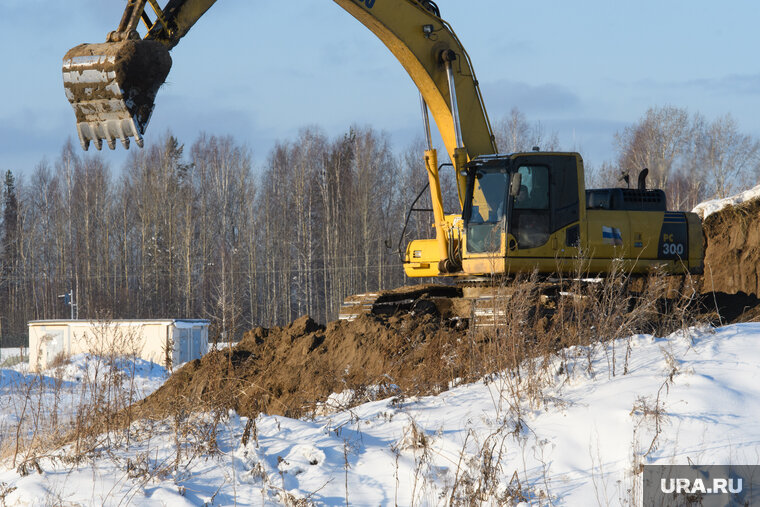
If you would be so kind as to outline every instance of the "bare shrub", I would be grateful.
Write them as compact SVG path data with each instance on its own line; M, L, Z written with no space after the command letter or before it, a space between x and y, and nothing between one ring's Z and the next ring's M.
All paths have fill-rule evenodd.
M0 502L4 507L6 504L6 497L11 493L17 489L17 487L9 486L7 483L3 482L0 485Z
M59 352L48 365L48 369L57 369L65 366L71 364L71 360L70 355L64 352Z
M67 446L64 457L57 456L67 462L77 464L96 448L103 446L129 444L130 432L122 430L132 422L131 407L142 395L135 386L135 364L139 350L139 329L116 328L108 319L93 322L92 329L80 337L92 353L86 355L81 370L71 370L73 363L67 355L59 354L46 371L20 376L17 385L12 386L10 399L16 414L16 427L3 429L4 433L12 432L13 439L1 438L3 442L13 442L12 450L5 446L0 450L3 456L12 455L13 466L25 471L37 468L40 459L54 456L53 450ZM67 375L77 375L78 382L67 382Z
M502 426L486 437L482 444L475 442L475 453L467 453L468 442L477 438L473 431L468 432L459 455L453 484L440 496L448 498L448 505L454 506L465 505L515 505L525 501L537 505L552 504L551 499L548 493L548 466L542 456L538 457L543 465L543 479L546 490L521 482L517 469L510 475L506 474L503 465L507 452L507 441L513 436L506 426ZM523 451L526 441L522 439Z
M0 363L0 368L11 368L17 365L28 361L28 357L25 358L23 355L11 356L7 358Z

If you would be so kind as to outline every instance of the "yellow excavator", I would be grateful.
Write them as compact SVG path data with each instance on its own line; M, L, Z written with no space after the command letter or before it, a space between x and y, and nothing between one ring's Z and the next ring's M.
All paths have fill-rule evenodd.
M640 174L636 188L585 189L584 165L579 153L530 151L521 153L499 154L470 58L449 24L442 19L438 6L431 0L333 0L376 35L400 62L420 91L428 147L424 154L434 219L435 239L415 239L406 246L403 269L410 278L451 277L470 289L469 298L476 299L484 293L476 288L495 277L535 271L544 274L577 274L583 263L583 272L605 275L616 261L629 273L645 274L656 268L675 274L700 273L703 266L703 237L700 219L693 213L668 211L663 190L646 188L646 168ZM118 140L128 149L131 137L141 147L157 93L171 69L170 51L217 0L169 0L162 9L157 0L128 0L118 29L109 34L105 43L80 45L68 51L63 60L64 88L76 114L78 136L85 151L93 143L100 150L105 142L113 150ZM455 171L461 214L444 214L437 154L430 135L429 114L434 118ZM347 319L382 304L428 295L451 295L447 288L425 287L360 295L348 299L340 316ZM146 34L141 37L136 28L143 22Z

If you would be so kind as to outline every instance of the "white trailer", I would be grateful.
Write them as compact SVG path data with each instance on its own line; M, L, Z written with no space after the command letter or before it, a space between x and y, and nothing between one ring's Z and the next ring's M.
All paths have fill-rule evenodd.
M28 322L30 371L37 372L45 369L58 358L83 353L102 355L116 355L137 357L172 368L177 365L203 356L208 351L208 337L209 321L190 319L156 319L152 320L110 320L98 321L76 320L48 320L32 321Z

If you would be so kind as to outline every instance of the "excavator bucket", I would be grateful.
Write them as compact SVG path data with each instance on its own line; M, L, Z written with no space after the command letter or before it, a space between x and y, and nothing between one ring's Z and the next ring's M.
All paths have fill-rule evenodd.
M168 75L172 61L168 51L162 43L150 40L126 40L128 41L78 45L68 51L63 60L63 77L65 92L75 112L79 139L84 150L88 150L91 140L100 151L104 139L112 151L118 138L128 150L131 136L139 146L143 146L143 135L153 110L156 94Z

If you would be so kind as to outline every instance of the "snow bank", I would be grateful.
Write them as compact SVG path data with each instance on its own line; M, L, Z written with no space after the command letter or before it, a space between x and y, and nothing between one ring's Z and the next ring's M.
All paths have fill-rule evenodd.
M230 505L267 505L305 499L323 505L410 505L439 505L472 494L480 485L490 503L499 503L508 497L535 502L550 495L553 505L638 504L635 471L640 464L685 464L689 461L702 464L756 464L760 450L760 384L754 380L760 364L760 324L739 324L718 329L693 331L664 338L636 336L593 350L590 370L586 349L569 349L566 362L553 361L546 373L549 384L532 405L523 397L518 404L510 393L515 384L500 375L478 383L459 386L439 395L421 398L392 397L305 421L264 415L251 422L230 412L219 425L211 452L201 440L185 451L178 467L175 434L169 421L149 428L137 427L129 447L123 446L96 453L78 466L53 458L40 459L41 470L22 477L14 470L0 467L0 487L17 488L6 495L7 504L43 505L47 502L114 505L129 502L142 505ZM627 374L623 374L626 350L630 350ZM197 428L210 423L199 420Z
M12 358L18 357L23 355L25 359L29 357L29 347L5 347L0 349L0 364L6 360Z
M727 198L711 200L700 203L691 211L696 213L703 219L712 214L717 212L730 205L736 205L760 197L760 185L758 185L753 188L733 196Z
M110 363L105 359L87 354L72 356L68 361L56 368L51 368L38 374L28 373L29 363L21 363L10 368L0 369L0 453L9 435L9 428L14 428L20 420L26 421L23 430L33 433L41 429L35 426L44 419L58 418L58 424L64 426L76 413L76 408L83 403L99 403L91 398L105 391L96 387L110 388L107 394L112 398L118 396L117 390L128 395L131 399L138 400L148 395L160 387L168 376L167 371L161 366L138 358L134 360L119 358Z

